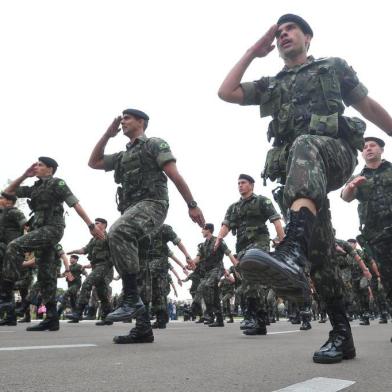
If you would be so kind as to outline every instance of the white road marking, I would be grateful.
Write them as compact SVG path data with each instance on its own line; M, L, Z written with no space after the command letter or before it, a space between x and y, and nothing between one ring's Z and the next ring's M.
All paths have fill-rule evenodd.
M29 350L50 349L56 349L73 348L94 347L98 346L95 344L75 344L71 345L61 345L41 346L34 346L14 347L6 347L0 348L0 351L18 351Z
M318 377L300 383L294 384L285 388L274 391L272 392L315 392L313 391L322 392L336 392L346 388L354 384L355 381L336 379L330 378Z
M7 331L4 330L0 331L0 333L13 333L16 331Z
M283 331L269 332L268 330L267 335L267 336L270 335L279 334L294 333L303 332L299 330L289 330L287 331Z

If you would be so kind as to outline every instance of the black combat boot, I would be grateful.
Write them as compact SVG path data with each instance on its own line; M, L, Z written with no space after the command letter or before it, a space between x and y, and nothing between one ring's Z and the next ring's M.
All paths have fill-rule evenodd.
M258 249L249 249L240 260L240 266L245 276L252 280L257 279L262 284L272 287L277 290L278 295L284 295L288 297L299 297L310 294L310 287L309 282L304 272L305 267L309 265L308 258L308 247L312 235L312 231L316 217L308 208L303 207L298 211L290 211L289 216L290 220L286 227L286 236L276 248L275 252L268 253Z
M156 321L152 324L152 328L155 329L166 329L167 321L166 315L164 311L157 311L156 314Z
M382 311L380 317L379 322L381 324L387 324L388 322L388 313L384 311L383 313Z
M358 324L365 326L370 326L370 318L369 313L365 312L361 317L360 319L360 323Z
M228 323L234 323L233 315L231 314L228 315L229 319L227 322Z
M146 308L143 302L138 293L137 286L136 274L123 274L122 278L123 282L123 300L120 306L115 310L107 315L106 320L112 322L125 321L135 317L139 314L144 314Z
M352 359L356 356L356 352L351 331L350 325L347 319L343 303L339 301L328 307L328 313L333 329L329 333L329 338L325 344L319 349L321 350L315 352L313 356L313 361L317 363L327 364L340 362L344 359Z
M25 313L28 312L30 313L30 301L29 301L25 299L15 308L16 315L19 317L23 317L27 314Z
M56 304L54 303L49 303L45 305L47 310L45 319L38 324L30 327L26 328L26 331L58 331L59 329L59 318L57 314Z
M300 315L302 323L300 329L301 330L310 330L312 327L310 322L311 320L311 314L310 310L305 310L300 312Z
M257 314L256 318L256 322L254 328L249 328L244 330L243 333L244 334L248 336L261 335L266 335L267 333L267 325L266 320L269 316L263 311L258 311Z
M217 312L216 314L215 312L216 317L215 321L207 326L211 327L224 327L224 325L223 316L221 312Z
M203 316L199 316L199 319L196 321L194 322L198 324L203 324L204 322L204 317Z
M57 310L58 317L60 318L63 313L65 308L64 304L60 303L60 304Z
M101 316L101 320L95 323L96 326L100 326L111 325L114 323L111 321L106 320L107 315L113 310L109 304L107 305L105 306L104 304L102 307Z
M138 314L136 317L136 324L135 328L131 329L130 333L128 335L116 336L112 339L115 344L123 344L146 343L152 343L154 340L153 329L152 331L149 313L146 306L144 306L144 309L138 312Z
M17 320L15 310L14 308L9 308L11 309L7 310L6 315L1 321L0 319L0 326L16 326L17 324Z
M87 313L85 317L83 317L83 320L95 320L96 318L97 308L93 306L88 306Z
M31 322L31 318L30 309L27 309L25 313L25 315L22 319L18 320L18 323L29 323Z
M86 306L86 304L77 304L75 310L71 313L65 315L65 316L69 321L70 319L69 323L77 323L82 320L83 320L83 313Z

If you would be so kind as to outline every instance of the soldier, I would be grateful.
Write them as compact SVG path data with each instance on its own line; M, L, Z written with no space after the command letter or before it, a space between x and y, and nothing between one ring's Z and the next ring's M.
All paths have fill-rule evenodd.
M203 270L203 266L199 263L195 268L192 273L189 274L186 278L182 280L183 282L192 281L191 286L189 290L192 298L191 308L192 320L195 320L198 316L199 318L195 323L204 323L202 304L202 295L201 290L198 289L202 280L205 275L205 271Z
M290 287L294 292L311 292L304 270L310 261L312 279L319 294L325 301L333 328L328 340L312 357L316 363L332 363L355 357L355 349L342 298L343 286L333 262L334 240L327 196L328 192L338 189L350 178L357 162L357 149L362 150L365 124L361 119L342 116L346 106L351 105L365 117L387 133L392 135L392 118L380 105L368 96L367 90L360 82L352 68L341 58L325 58L317 60L306 55L313 36L313 30L304 19L296 15L286 14L281 17L256 44L252 46L230 72L219 89L219 96L226 101L243 105L259 105L261 117L273 116L268 131L268 139L274 138L273 148L268 152L264 177L285 183L283 199L285 207L290 210L286 238L272 255L262 251L242 261L244 270L248 266L249 273L257 274L260 280L269 281L274 288ZM276 39L277 49L286 66L274 77L265 77L255 82L240 83L244 73L254 59L268 55L275 47L272 42Z
M72 321L78 322L82 319L83 313L88 304L93 286L96 288L97 294L101 304L101 320L95 324L99 326L108 325L113 325L112 321L106 320L107 315L111 312L109 285L113 278L113 265L109 245L107 239L97 239L93 237L85 247L68 252L68 254L86 254L91 264L84 267L91 268L91 272L83 282L74 313L65 316ZM95 218L95 226L106 235L107 221L103 218ZM111 277L110 281L106 278Z
M156 316L156 321L153 325L154 328L164 329L169 319L167 309L167 298L166 291L168 271L174 269L169 262L168 258L174 256L167 245L170 241L182 251L187 261L191 260L190 256L181 240L170 225L165 224L164 223L157 233L151 237L151 241L150 248L148 252L149 266L152 282L152 311ZM187 271L184 265L175 257L175 261L179 264L183 271Z
M61 277L66 277L68 288L64 294L61 301L60 305L58 308L58 316L60 317L66 306L69 302L72 312L76 311L75 310L76 304L78 294L82 284L82 280L81 275L87 276L87 273L82 265L78 263L79 256L73 253L70 257L70 264L69 269L73 279L70 280L66 273L61 274Z
M343 200L350 202L355 199L359 201L358 208L358 213L360 222L361 238L363 241L362 245L370 248L372 255L376 261L379 268L379 273L383 288L385 289L387 298L392 299L392 256L390 244L392 239L392 198L391 194L392 186L392 164L381 157L384 151L385 142L381 139L376 137L366 137L364 147L362 152L362 156L365 161L365 166L359 174L350 179L346 186L343 190L341 196Z
M219 286L222 304L223 318L228 317L229 319L226 323L234 323L233 315L231 309L231 298L233 298L235 289L234 285L235 281L233 276L229 274L227 270L224 271L224 276L222 276L218 286Z
M212 223L207 223L202 230L202 234L205 239L206 240L198 245L198 252L196 257L193 261L195 265L202 264L205 273L203 285L203 297L206 307L206 313L212 322L207 324L211 327L223 327L224 325L223 317L219 294L218 284L224 272L223 259L224 255L228 256L234 266L238 263L221 237L217 245L217 237L213 236L214 226ZM215 316L216 318L215 322L213 322Z
M15 207L15 204L17 200L16 196L10 193L2 192L0 198L0 281L1 281L3 265L3 261L7 247L10 242L23 234L24 227L27 221L22 211ZM13 307L3 309L6 311L6 317L0 321L0 325L16 325L16 315Z
M118 183L119 209L122 215L112 226L108 234L108 240L114 264L121 276L123 284L123 304L108 316L106 320L115 321L121 321L136 317L136 327L127 335L113 338L115 343L135 343L152 342L154 338L148 313L139 295L137 285L137 274L140 270L138 252L139 240L157 231L164 221L168 210L167 176L172 180L181 194L188 206L191 219L201 225L205 224L203 215L192 195L188 186L178 171L175 159L168 144L164 140L157 138L148 138L145 134L149 119L146 113L135 109L125 109L122 115L115 119L101 138L92 152L89 162L89 166L97 170L114 171L114 180ZM110 155L104 155L105 148L110 138L114 137L119 133L121 124L124 135L130 139L125 151Z
M48 157L39 157L37 162L30 166L23 175L12 182L6 189L7 193L16 194L16 197L29 198L29 206L33 214L30 231L9 243L4 259L2 279L0 285L0 307L14 307L12 291L15 283L18 279L25 252L34 251L35 256L38 260L38 281L43 302L47 310L45 319L37 325L27 328L28 331L42 331L49 330L54 331L59 329L59 321L56 306L57 271L52 268L55 263L55 247L63 236L65 224L63 214L64 214L63 203L66 202L68 206L74 208L78 214L84 221L93 235L103 237L103 233L99 232L64 181L59 178L53 177L59 164L53 159ZM32 186L20 186L26 179L35 176L39 179Z
M269 251L270 236L266 223L268 220L274 225L276 233L280 240L284 238L284 233L281 222L280 217L270 199L263 196L254 194L254 180L250 175L244 174L240 174L238 180L238 189L241 196L239 201L234 203L228 208L217 239L216 246L218 246L222 240L230 231L237 236L236 249L239 258L241 258L247 249L256 248L263 249ZM266 287L261 286L258 282L254 282L244 277L241 286L241 291L245 301L246 313L245 322L242 326L246 335L254 335L256 334L265 335L267 331L266 326L267 316L265 307L266 295Z

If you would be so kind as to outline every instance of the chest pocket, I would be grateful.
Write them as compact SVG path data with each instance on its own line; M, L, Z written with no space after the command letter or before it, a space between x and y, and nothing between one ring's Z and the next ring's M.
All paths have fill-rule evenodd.
M260 116L263 117L271 116L279 111L281 104L281 95L280 88L276 80L270 80L267 90L262 93L260 99Z
M138 184L141 180L141 167L142 169L141 160L141 150L128 154L124 154L123 158L121 163L123 171L123 184Z
M339 81L334 68L328 65L324 65L319 68L318 72L320 83L322 88L324 100L327 107L329 113L315 111L316 114L332 114L337 112L340 114L343 112L344 108L342 104L342 100L340 86Z

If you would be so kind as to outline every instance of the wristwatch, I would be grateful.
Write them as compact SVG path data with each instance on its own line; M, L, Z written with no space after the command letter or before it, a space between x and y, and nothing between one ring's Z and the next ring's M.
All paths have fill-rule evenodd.
M93 223L92 223L88 225L89 230L93 230L95 228L95 224Z
M197 206L197 202L193 200L192 200L186 204L189 206L187 207L191 209L192 208L196 208Z

